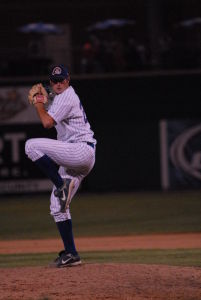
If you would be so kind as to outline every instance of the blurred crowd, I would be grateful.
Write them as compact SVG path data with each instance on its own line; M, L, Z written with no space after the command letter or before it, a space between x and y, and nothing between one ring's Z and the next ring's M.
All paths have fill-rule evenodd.
M120 31L112 30L89 33L88 34L80 47L78 55L78 65L76 69L78 73L90 73L113 72L126 72L142 70L159 69L180 69L201 68L201 33L200 26L191 28L175 27L170 34L165 33L155 41L155 45L150 45L149 41L139 41L131 32L124 30Z
M90 73L113 72L122 72L129 71L138 70L146 68L147 62L147 55L145 47L141 44L136 42L134 38L130 37L126 39L119 36L111 33L107 35L105 33L104 35L90 34L81 46L79 72L82 73Z
M158 37L154 44L150 45L150 41L147 37L140 35L136 36L137 32L130 27L114 28L103 30L87 31L84 29L78 38L76 43L74 38L71 46L67 44L66 49L71 49L71 71L75 74L106 73L129 72L145 70L186 69L192 69L201 68L201 17L200 22L187 27L179 26L173 27L173 30L167 34L163 32L162 36ZM18 47L5 49L1 49L0 70L0 77L11 76L28 76L47 75L50 66L54 63L55 53L45 51L43 42L46 36L37 36L37 38L28 40L28 35L25 40L21 35L21 43ZM65 45L57 43L58 47L63 49Z
M201 41L200 45L196 43L173 43L170 38L161 38L158 43L157 54L155 57L151 57L151 52L149 48L130 37L126 42L119 39L101 40L101 41L95 36L91 36L81 47L80 63L78 71L80 73L90 73L113 72L125 72L155 69L182 69L201 68Z

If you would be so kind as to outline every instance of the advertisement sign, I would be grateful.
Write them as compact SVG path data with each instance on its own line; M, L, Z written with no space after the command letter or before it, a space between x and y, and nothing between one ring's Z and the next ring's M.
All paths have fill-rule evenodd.
M163 189L188 188L190 189L195 188L201 188L201 122L198 120L161 120L160 125L160 134L161 156L161 185Z
M43 176L33 163L26 157L25 150L25 143L27 139L37 137L53 137L53 133L51 130L47 132L40 123L35 109L28 103L27 96L29 88L15 88L0 88L0 194L9 193L21 193L26 192L49 191L52 185L50 181Z

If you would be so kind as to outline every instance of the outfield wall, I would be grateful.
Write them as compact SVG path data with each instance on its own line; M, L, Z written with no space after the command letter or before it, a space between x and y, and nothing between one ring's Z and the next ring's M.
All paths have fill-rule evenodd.
M86 178L82 185L82 191L122 191L159 189L164 188L160 161L161 157L161 120L182 120L188 118L199 123L200 115L199 105L201 93L200 88L200 73L172 74L155 74L150 75L146 74L124 74L117 76L76 77L72 78L72 84L80 97L97 140L97 157L96 164L90 175ZM24 155L24 144L27 138L48 136L54 138L55 134L54 129L48 130L43 129L34 110L27 104L27 90L37 79L18 79L0 81L0 113L1 117L0 128L0 193L39 191L47 191L51 188L49 183L35 166ZM46 78L40 78L42 82L47 83ZM173 187L169 184L168 188Z

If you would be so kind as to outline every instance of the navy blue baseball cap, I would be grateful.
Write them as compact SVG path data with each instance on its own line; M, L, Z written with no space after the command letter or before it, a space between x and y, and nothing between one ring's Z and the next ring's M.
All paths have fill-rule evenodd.
M49 77L50 80L54 82L55 81L62 81L68 77L69 75L68 69L65 66L61 65L56 65L52 67Z

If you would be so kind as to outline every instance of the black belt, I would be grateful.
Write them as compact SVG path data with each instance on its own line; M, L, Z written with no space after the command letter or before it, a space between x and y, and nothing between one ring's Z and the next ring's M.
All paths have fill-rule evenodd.
M87 142L87 145L92 146L90 147L95 148L95 145L93 143L89 142Z

